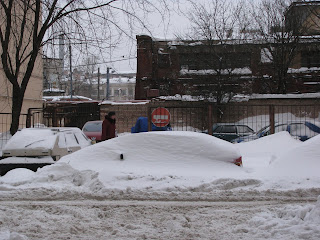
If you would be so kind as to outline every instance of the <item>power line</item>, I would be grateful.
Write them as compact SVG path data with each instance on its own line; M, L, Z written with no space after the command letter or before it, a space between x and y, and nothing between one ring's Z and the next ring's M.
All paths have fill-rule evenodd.
M90 66L95 65L106 64L111 63L124 61L128 60L137 59L137 57L131 57L129 58L121 59L110 61L95 63L81 64L74 66L73 67L73 68L85 66ZM53 69L64 68L60 66L55 67L45 68L46 69ZM50 59L54 59L52 58L47 58ZM56 59L58 59L57 57Z

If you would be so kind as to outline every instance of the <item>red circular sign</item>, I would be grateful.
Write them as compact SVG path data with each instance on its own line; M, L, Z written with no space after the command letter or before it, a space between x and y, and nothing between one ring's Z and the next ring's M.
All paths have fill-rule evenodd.
M151 116L151 120L153 124L157 127L163 127L167 126L170 122L170 118L171 118L170 113L166 108L160 107L159 107L152 112Z

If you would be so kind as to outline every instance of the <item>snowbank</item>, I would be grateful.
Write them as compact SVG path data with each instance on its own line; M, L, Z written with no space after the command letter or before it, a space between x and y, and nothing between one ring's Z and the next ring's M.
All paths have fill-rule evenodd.
M242 156L246 157L249 156L263 156L267 155L271 156L275 156L284 152L288 151L293 148L301 145L301 141L295 139L291 137L291 136L288 132L284 131L275 134L264 137L258 139L253 141L236 144L240 151Z
M8 172L7 174L0 178L0 184L3 184L13 186L18 186L22 188L38 188L39 186L44 187L50 188L54 187L58 189L66 188L71 191L75 188L81 188L87 191L96 192L104 187L98 179L98 173L88 170L83 171L79 171L73 168L68 164L60 162L49 166L46 166L40 169L36 172L26 169L15 169Z
M320 177L320 147L319 149L320 143L320 134L298 145L294 148L291 148L291 150L283 153L272 163L268 171L273 175L284 176L307 177L305 178L316 177Z
M259 172L254 177L259 178L262 170L262 175L270 166L270 162L277 158L277 156L285 152L289 151L293 148L300 145L301 141L293 139L288 132L280 132L275 134L263 137L253 141L248 142L244 142L236 144L235 145L239 150L243 158L243 163L244 167L248 169L248 171L253 172Z
M0 231L0 240L28 240L29 238L23 235L19 234L15 232L11 232L8 230L4 231Z
M257 214L257 216L253 217L248 223L253 227L250 230L250 235L253 236L253 239L304 239L313 240L320 239L320 195L316 204L317 205L290 205L284 208L282 208Z

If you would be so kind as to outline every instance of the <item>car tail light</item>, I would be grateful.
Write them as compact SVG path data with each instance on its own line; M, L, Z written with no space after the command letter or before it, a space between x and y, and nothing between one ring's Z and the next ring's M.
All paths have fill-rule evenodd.
M241 167L243 165L242 162L242 157L237 158L236 161L235 159L233 163L236 165Z

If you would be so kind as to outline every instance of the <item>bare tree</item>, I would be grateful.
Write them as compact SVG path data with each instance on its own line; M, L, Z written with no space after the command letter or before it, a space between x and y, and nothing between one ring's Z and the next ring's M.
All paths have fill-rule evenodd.
M240 47L235 51L234 44L240 45L245 43L245 35L241 33L241 29L245 28L247 21L243 17L245 16L243 6L243 1L237 4L233 1L227 0L214 0L204 4L197 1L189 1L192 6L192 10L188 11L186 15L192 24L190 33L188 34L187 38L195 42L200 40L199 46L192 46L193 50L194 56L190 56L197 62L197 68L203 71L204 85L203 90L201 94L206 96L214 98L219 106L224 100L229 101L233 96L235 90L233 84L236 80L236 75L245 67L250 68L248 61L245 60L246 54L245 46Z
M114 34L112 29L116 29L124 34L129 34L118 25L116 19L118 13L121 17L126 16L128 19L129 28L137 24L144 28L146 24L137 17L135 13L138 9L146 14L151 10L156 11L161 11L167 7L159 8L149 0L96 0L92 1L72 0L67 1L61 0L0 0L0 23L1 63L6 77L12 87L12 121L10 129L12 135L18 130L20 116L25 93L37 61L40 56L41 50L45 44L54 43L61 33L61 29L66 36L74 44L89 46L87 44L98 46L103 52L103 46L111 44L110 37ZM165 0L158 1L164 4Z
M264 46L261 51L265 63L269 63L271 71L270 81L266 83L268 89L267 91L271 93L280 93L284 94L288 92L288 86L290 82L288 71L298 51L301 40L301 36L305 34L309 26L301 24L303 15L301 11L290 12L290 16L287 15L287 11L293 0L287 0L279 1L277 0L264 0L258 5L252 5L252 28L257 30L253 38L260 42Z

